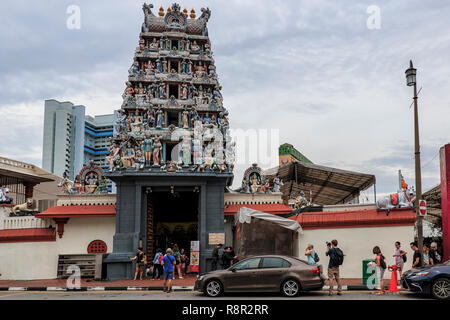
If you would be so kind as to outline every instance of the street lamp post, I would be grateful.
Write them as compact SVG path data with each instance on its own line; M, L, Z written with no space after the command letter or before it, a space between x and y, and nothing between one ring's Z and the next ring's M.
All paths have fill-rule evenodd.
M413 86L414 90L414 95L413 99L414 103L414 121L415 143L415 177L416 193L415 206L417 218L418 242L418 248L422 258L423 242L423 216L420 215L419 206L419 201L422 197L421 177L420 154L419 134L418 115L417 93L416 76L416 70L413 66L411 59L410 62L410 67L405 71L407 82L407 86Z

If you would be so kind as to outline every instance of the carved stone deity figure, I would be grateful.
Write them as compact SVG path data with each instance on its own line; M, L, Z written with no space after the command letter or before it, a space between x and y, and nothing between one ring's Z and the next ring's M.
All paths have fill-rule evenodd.
M171 43L170 39L166 38L165 41L165 48L166 50L170 50L170 41Z
M186 42L184 39L181 39L180 42L180 50L183 51L185 50L185 46Z
M198 78L202 78L205 74L206 69L203 66L201 60L199 64L196 68L196 74Z
M138 74L140 69L139 66L139 62L135 60L131 66L129 70L129 75L136 75Z
M273 180L273 191L276 192L280 192L280 187L284 185L283 181L279 178L278 173L277 175Z
M144 88L142 82L140 82L138 86L137 93L141 95L144 94Z
M188 98L188 88L187 84L184 84L182 85L181 94L182 92L181 96L183 100L189 99Z
M125 91L126 95L133 97L135 93L135 91L133 87L132 86L131 82L127 82L126 84L126 88Z
M152 42L150 44L150 49L158 49L159 44L158 43L156 39L157 38L153 38Z
M192 128L194 126L194 122L198 119L198 114L195 108L196 107L192 107L190 111L191 126Z
M156 59L156 68L158 72L162 73L163 71L163 69L162 64L160 59L158 59L160 58Z
M186 41L186 50L188 50L189 51L191 47L190 41L188 38Z
M162 99L166 99L166 88L164 84L165 83L161 83L159 86L159 98Z
M208 143L205 148L204 153L204 165L210 169L212 169L213 166L215 162L215 159L213 155L214 149L212 143Z
M152 151L152 147L153 141L151 137L150 132L146 132L145 137L143 144L144 153L145 161L145 166L149 166L151 165Z
M162 108L158 108L158 109L156 113L156 128L162 128L164 125L164 112L160 109Z
M250 193L250 189L248 184L245 178L243 178L241 185L241 191L239 192L244 193Z
M251 186L250 186L252 194L253 193L257 193L260 187L259 181L256 175L257 174L254 174L250 181L251 181Z
M192 74L193 64L191 60L189 60L188 63L188 74Z
M195 165L202 165L203 163L202 148L200 140L196 139L194 139L193 142L193 161Z
M141 151L142 150L137 150L136 153L136 162L134 164L135 169L138 170L143 169L145 164L146 160L144 156Z
M160 154L162 146L161 142L159 137L156 137L153 144L153 166L160 166Z
M145 40L141 37L140 36L139 43L139 50L140 52L144 51L145 47Z
M189 112L186 107L185 107L182 113L182 118L181 116L182 123L182 127L185 129L189 128Z
M187 74L188 72L187 68L187 64L184 58L181 63L181 73Z
M163 51L164 47L165 42L163 37L161 37L160 40L160 47Z
M185 136L184 138L183 136L182 147L182 159L183 165L184 167L188 167L191 163L191 142L190 137Z
M155 119L154 112L152 110L148 110L147 115L147 123L149 128L154 128L155 126Z
M135 151L130 142L129 141L126 145L125 152L122 157L122 161L123 165L125 168L132 167L135 161Z
M147 75L149 75L153 73L154 71L154 66L152 62L151 61L150 59L146 65L146 70L145 70Z
M191 51L196 52L200 51L201 48L197 43L194 39L194 41L191 46Z

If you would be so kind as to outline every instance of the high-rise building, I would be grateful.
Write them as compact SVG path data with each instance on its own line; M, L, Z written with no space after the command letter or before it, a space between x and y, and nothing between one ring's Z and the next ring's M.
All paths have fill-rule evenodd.
M43 145L42 168L59 176L66 172L72 181L74 178L74 172L78 172L82 168L84 156L83 152L84 140L85 106L79 105L75 105L70 102L60 102L53 99L45 101Z
M105 158L108 154L109 140L113 135L113 126L115 115L111 114L94 116L85 115L85 106L79 105L75 105L71 102L60 102L53 99L45 100L44 127L43 148L42 167L46 170L60 176L65 172L68 174L69 179L74 180L81 168L92 160L107 172L108 168ZM111 190L110 183L108 188Z

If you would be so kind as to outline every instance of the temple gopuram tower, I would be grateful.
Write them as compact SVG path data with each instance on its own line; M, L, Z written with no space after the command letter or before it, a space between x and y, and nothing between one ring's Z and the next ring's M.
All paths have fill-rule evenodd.
M197 18L193 8L189 14L186 8L182 12L178 4L174 4L165 11L161 6L156 15L152 12L153 5L143 4L144 20L139 37L139 41L129 73L117 122L108 160L110 167L107 177L117 184L116 229L113 252L106 259L108 280L132 278L136 266L128 258L134 256L138 247L142 247L151 260L157 248L163 250L176 244L189 253L191 241L200 241L200 273L209 270L211 253L215 245L209 242L212 233L217 238L224 233L224 191L233 181L234 146L228 132L228 112L224 107L208 34L207 24L211 13L209 9L201 8L201 15Z

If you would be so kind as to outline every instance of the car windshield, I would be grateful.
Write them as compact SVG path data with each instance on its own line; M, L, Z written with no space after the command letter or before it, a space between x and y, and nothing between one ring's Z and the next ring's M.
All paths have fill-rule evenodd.
M250 258L240 262L233 267L233 269L237 270L254 269L258 268L261 258Z

